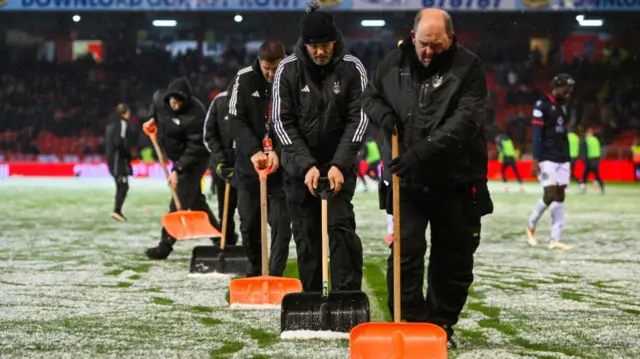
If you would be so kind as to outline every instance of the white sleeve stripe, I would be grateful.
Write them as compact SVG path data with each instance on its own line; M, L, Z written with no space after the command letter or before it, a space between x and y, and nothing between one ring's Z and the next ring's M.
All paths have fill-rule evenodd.
M238 71L235 82L233 86L231 97L229 101L229 114L233 115L237 115L237 101L238 91L240 76L253 70L253 68L251 67L247 67Z
M366 88L368 80L366 71L363 65L359 59L351 55L347 54L344 56L344 60L354 63L356 68L359 72L361 85L361 89L363 92ZM368 125L368 119L361 106L360 113L360 121L356 131L353 138L352 137L352 142L362 142L364 136L366 132Z
M212 152L206 140L207 136L207 124L210 119L211 115L211 112L214 105L215 101L221 94L219 94L219 95L215 97L213 101L211 101L210 105L207 111L205 118L203 130L203 142L206 148L209 152Z
M272 96L272 120L274 129L276 134L279 138L282 145L285 146L292 145L292 141L286 132L280 118L280 106L281 102L280 93L280 79L285 65L293 62L297 60L296 55L291 55L283 60L279 65L276 72L273 83Z
M121 120L121 126L120 137L123 139L127 138L126 137L127 125L127 121L122 119Z

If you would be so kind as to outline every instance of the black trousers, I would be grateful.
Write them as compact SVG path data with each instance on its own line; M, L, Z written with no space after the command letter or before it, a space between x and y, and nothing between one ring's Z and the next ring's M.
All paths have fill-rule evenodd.
M522 180L518 170L516 161L514 157L505 156L502 161L501 172L502 179L505 184L507 182L506 171L507 168L511 168L515 175L519 183L522 183Z
M600 174L599 169L600 159L588 159L585 164L585 168L584 170L582 183L586 184L588 180L588 176L592 173L594 174L595 178L599 185L601 190L604 189L604 184L602 180Z
M126 198L129 188L128 179L128 175L119 175L113 177L116 185L116 189L114 205L114 212L121 214L122 207Z
M361 290L363 270L363 250L361 240L356 233L355 215L353 209L352 200L356 186L356 173L344 173L345 182L341 191L328 200L328 227L331 266L330 271L332 290ZM309 191L302 179L285 176L285 191L290 212L294 238L296 245L298 269L304 292L320 292L322 288L322 266L321 255L322 251L321 202L319 197L314 197Z
M474 254L479 245L481 226L481 214L477 208L474 191L471 187L467 186L455 190L426 193L421 190L412 191L403 189L400 198L401 254L401 266L402 320L410 322L428 322L440 325L454 326L458 321L459 316L467 299L469 288L473 281ZM393 316L393 244L391 254L388 259L387 285L388 289L388 306ZM424 258L427 249L426 228L431 224L431 248L429 258L427 279L428 289L425 297L423 290L424 280ZM393 190L389 188L387 206L388 212L392 212L391 198Z
M234 217L238 203L238 190L233 186L231 186L230 191L228 209L226 244L233 245L237 245L237 236L235 232L236 227ZM226 184L225 180L221 178L214 172L212 172L212 182L215 187L215 193L217 193L218 215L221 225L223 220L224 206L225 188Z
M570 175L571 180L579 183L581 182L578 178L575 173L575 167L577 162L577 158L573 158L571 159L570 160Z
M176 192L184 210L204 211L208 216L211 223L216 229L220 230L221 228L217 220L211 210L202 191L201 182L202 177L207 169L207 164L205 163L188 172L183 172L178 175L178 182ZM169 235L163 227L161 235L161 242L172 247L175 243L176 239ZM172 198L169 207L169 213L178 211Z
M261 275L262 258L261 253L261 228L260 195L259 181L249 183L243 182L239 185L238 194L238 209L240 217L240 228L243 243L249 261L253 268L251 275ZM268 223L271 229L271 238L269 268L269 275L276 276L282 276L285 269L289 251L289 244L292 236L290 219L284 195L281 189L269 192L277 192L268 196Z

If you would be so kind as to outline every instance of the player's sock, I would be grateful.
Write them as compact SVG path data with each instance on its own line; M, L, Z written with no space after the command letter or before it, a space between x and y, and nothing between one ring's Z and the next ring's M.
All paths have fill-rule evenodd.
M551 237L551 242L558 242L560 239L562 234L562 230L564 222L564 216L565 212L564 207L564 202L552 202L550 206L551 218L552 218Z
M547 208L548 207L544 202L542 199L539 199L529 219L528 224L529 228L535 228L538 221Z
M128 183L124 182L122 183L118 183L117 186L115 200L114 212L118 213L122 213L122 208L126 198L129 188Z

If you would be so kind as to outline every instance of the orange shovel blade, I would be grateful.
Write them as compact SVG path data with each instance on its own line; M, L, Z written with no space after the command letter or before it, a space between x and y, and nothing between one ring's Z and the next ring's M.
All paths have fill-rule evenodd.
M232 279L229 286L230 296L230 305L267 306L280 306L283 297L289 293L297 293L302 291L302 284L298 279L269 276L261 276L257 277Z
M350 331L350 359L447 359L447 334L441 327L428 323L376 323L371 322L358 325Z
M221 233L212 226L206 213L202 211L177 211L171 213L165 214L162 219L163 226L170 235L178 240L182 240L200 238L221 237Z

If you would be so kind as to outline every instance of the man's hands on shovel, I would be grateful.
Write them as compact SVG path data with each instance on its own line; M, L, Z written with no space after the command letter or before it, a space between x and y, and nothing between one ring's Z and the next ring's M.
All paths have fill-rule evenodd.
M176 171L172 171L169 176L168 178L168 182L169 186L175 190L177 188L178 180L178 174Z
M336 194L340 191L344 183L344 177L341 171L336 167L332 166L328 172L327 177L322 178L322 180L326 181L328 186L331 193ZM308 188L311 194L317 197L318 193L321 190L318 188L321 177L320 171L314 166L306 174L304 183Z
M270 168L271 172L275 172L279 166L279 159L276 153L272 152L264 153L263 151L259 151L252 156L251 160L255 168L261 169Z
M157 132L157 128L155 118L151 118L143 124L143 131L154 141L156 140ZM172 189L176 190L178 182L178 173L174 170L168 175L167 181L169 185Z

